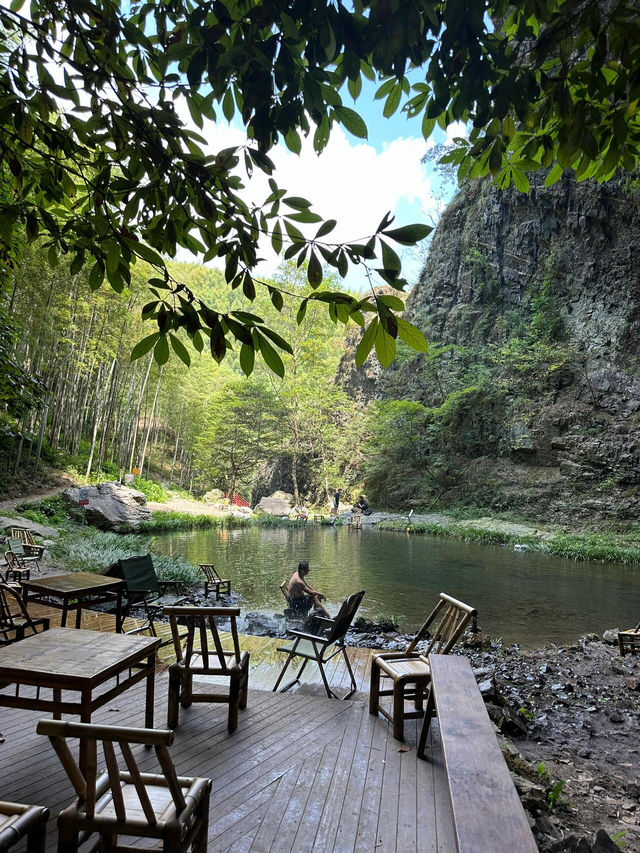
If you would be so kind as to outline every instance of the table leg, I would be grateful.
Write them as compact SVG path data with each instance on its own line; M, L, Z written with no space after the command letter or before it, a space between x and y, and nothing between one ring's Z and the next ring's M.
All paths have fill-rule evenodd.
M153 654L147 658L147 664L148 672L146 680L146 693L145 716L145 728L153 728L154 724L154 703L155 681L155 649Z
M418 757L424 758L425 748L432 717L435 710L435 696L432 683L428 688L428 695L425 712L423 720L417 748L417 753Z
M54 702L60 705L61 699L62 691L58 688L54 688L52 692ZM61 711L54 711L53 714L54 719L59 720L61 719Z
M66 627L67 616L68 608L68 601L65 599L63 602L62 610L61 623L61 627Z
M123 587L121 586L117 589L116 596L117 594L116 609L116 633L122 632L123 622L123 615L122 611L123 603Z
M79 600L76 612L76 616L75 625L76 629L80 629L81 625L81 616L82 610L81 603Z
M81 702L80 721L83 723L91 723L91 689L81 690ZM79 751L79 767L82 774L86 777L88 762L88 754L86 741L81 739Z

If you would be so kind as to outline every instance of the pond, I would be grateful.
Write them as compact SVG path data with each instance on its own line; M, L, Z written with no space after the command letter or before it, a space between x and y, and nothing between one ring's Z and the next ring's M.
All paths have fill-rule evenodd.
M299 560L308 560L311 567L309 583L327 595L329 612L335 612L345 596L362 588L367 592L360 613L373 620L392 615L407 632L419 627L442 590L478 608L480 627L494 637L526 647L537 647L552 642L566 644L589 632L601 633L609 627L630 627L640 621L640 570L617 564L577 562L533 552L517 551L511 546L487 546L421 535L309 524L305 527L213 529L155 536L152 551L183 556L193 562L213 562L222 576L232 578L232 589L243 595L242 611L282 612L284 601L278 585L292 574Z

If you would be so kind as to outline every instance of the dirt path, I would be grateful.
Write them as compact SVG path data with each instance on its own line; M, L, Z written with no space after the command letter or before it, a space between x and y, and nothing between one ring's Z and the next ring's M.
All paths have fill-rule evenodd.
M25 490L23 494L17 494L9 498L4 498L0 500L0 513L6 511L15 512L17 505L27 500L32 501L55 496L74 484L73 478L65 474L61 474L59 484L40 490Z

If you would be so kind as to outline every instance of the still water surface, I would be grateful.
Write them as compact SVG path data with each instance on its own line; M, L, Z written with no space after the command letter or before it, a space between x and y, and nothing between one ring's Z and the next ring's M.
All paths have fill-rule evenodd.
M278 585L294 571L299 560L308 560L311 567L310 584L327 595L329 612L334 612L346 595L364 588L366 594L360 612L371 619L393 615L405 631L416 629L431 609L439 592L444 591L478 608L480 627L493 636L531 648L551 642L568 643L587 633L614 627L630 627L640 621L640 569L616 564L576 562L532 552L514 551L512 546L484 546L427 536L369 530L352 531L345 527L309 525L303 528L252 528L192 531L155 537L152 551L183 556L195 563L213 561L222 576L232 579L232 589L243 595L242 611L282 612L284 602Z

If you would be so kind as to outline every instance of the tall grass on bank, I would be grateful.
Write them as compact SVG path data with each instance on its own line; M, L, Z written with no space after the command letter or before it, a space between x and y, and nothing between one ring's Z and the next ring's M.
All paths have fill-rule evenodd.
M542 552L569 559L605 562L617 562L628 565L640 563L640 548L632 546L620 545L619 538L612 534L596 534L587 532L576 534L559 533L545 539L466 525L453 524L442 525L435 523L416 523L409 525L404 521L396 521L388 520L375 525L379 530L396 531L447 537L489 545L518 544L525 545L528 550Z
M70 570L100 572L109 567L118 560L127 557L149 553L150 538L144 535L107 533L90 528L83 528L63 533L50 547L51 556L56 563ZM171 556L152 554L154 566L160 580L177 580L189 588L201 582L200 573L196 566L180 556Z
M150 521L144 521L139 526L139 532L144 533L150 533L196 529L219 528L225 526L225 518L201 514L194 514L172 511L154 511ZM127 532L122 527L122 532Z

